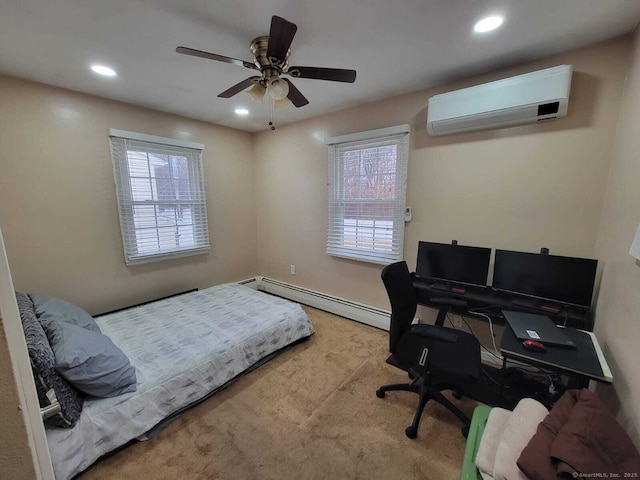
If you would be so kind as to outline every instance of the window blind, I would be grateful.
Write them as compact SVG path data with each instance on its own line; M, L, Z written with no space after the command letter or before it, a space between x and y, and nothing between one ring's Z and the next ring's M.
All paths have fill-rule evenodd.
M358 140L331 144L329 148L329 209L327 244L327 251L329 255L382 264L387 264L402 259L404 234L404 214L406 198L406 186L409 131L388 135L379 136L378 131L357 133Z
M169 144L172 140L150 137L164 142L159 143L111 135L110 140L125 259L126 264L130 265L203 253L210 250L202 160L202 148L193 148ZM132 137L145 137L133 133Z

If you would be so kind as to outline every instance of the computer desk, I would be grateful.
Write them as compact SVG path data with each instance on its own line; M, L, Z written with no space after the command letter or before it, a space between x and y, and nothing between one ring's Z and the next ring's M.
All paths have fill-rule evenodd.
M500 349L503 359L499 403L502 404L506 366L509 359L517 361L559 373L578 377L586 383L590 380L609 384L613 382L613 376L594 333L573 328L563 328L564 333L576 344L577 349L569 349L558 347L547 346L545 352L535 352L525 349L521 340L518 340L510 327L505 325Z
M501 350L503 361L498 404L502 403L507 358L576 377L579 381L588 384L589 379L605 383L611 383L613 379L605 358L595 336L590 332L593 328L589 310L563 306L556 312L537 309L535 301L528 303L526 298L516 295L492 290L490 287L480 288L469 287L462 293L453 287L447 290L434 287L433 283L411 274L418 304L439 310L435 325L443 326L448 313L487 320L483 315L488 315L495 324L504 326ZM512 310L545 315L552 319L557 325L576 328L567 328L567 332L579 332L569 334L576 336L578 349L574 350L550 349L540 354L525 350L520 342L515 337L502 316L502 310ZM576 361L576 356L585 351L590 352L586 357L591 360L588 368ZM482 312L483 316L473 312ZM545 305L539 302L538 307Z

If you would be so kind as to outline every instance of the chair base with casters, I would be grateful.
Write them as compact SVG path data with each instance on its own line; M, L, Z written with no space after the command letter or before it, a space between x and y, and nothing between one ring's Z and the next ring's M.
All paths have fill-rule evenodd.
M378 398L384 398L386 392L395 391L404 391L416 393L419 397L419 403L412 424L405 429L405 433L408 438L415 439L424 408L429 400L433 400L441 404L458 417L463 423L462 434L466 439L469 431L470 420L463 412L452 403L438 390L425 384L423 378L414 373L410 373L410 378L414 379L409 383L384 385L375 391ZM458 390L451 390L454 398L462 398Z

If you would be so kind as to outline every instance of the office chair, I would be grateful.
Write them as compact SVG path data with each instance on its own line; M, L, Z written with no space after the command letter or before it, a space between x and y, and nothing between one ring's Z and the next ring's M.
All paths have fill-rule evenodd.
M447 399L440 391L447 390L460 392L463 386L475 383L480 375L481 356L479 342L474 336L466 332L448 328L424 324L412 324L417 308L417 301L415 292L406 262L402 261L386 266L380 274L392 305L389 346L393 359L401 368L409 372L411 383L384 385L375 392L378 397L383 399L387 391L407 391L419 394L419 402L412 424L406 428L405 432L408 438L416 438L419 424L424 407L429 400L434 400L444 406L458 417L464 424L462 435L467 436L470 423L469 418Z

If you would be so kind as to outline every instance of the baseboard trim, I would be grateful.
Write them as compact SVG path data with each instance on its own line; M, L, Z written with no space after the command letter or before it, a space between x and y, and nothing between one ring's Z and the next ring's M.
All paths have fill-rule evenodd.
M313 290L264 277L259 277L257 284L257 288L262 291L276 295L313 307L365 324L388 331L390 324L390 312L379 308Z

